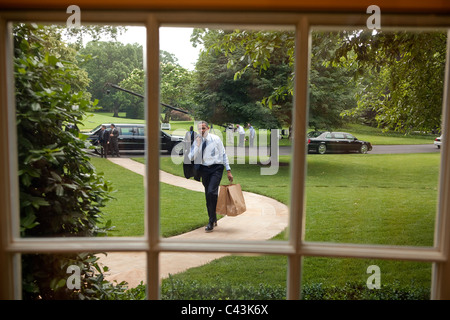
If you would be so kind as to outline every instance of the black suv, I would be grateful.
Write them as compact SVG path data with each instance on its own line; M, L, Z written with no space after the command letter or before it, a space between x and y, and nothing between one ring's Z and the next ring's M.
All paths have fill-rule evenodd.
M120 152L125 153L143 153L145 150L145 124L115 124L115 126L119 131L118 144ZM160 150L170 152L174 149L180 156L183 152L183 143L184 137L172 135L160 130ZM98 146L98 136L102 125L105 125L107 131L111 131L111 124L102 124L97 127L88 133L87 132L88 138L94 146Z

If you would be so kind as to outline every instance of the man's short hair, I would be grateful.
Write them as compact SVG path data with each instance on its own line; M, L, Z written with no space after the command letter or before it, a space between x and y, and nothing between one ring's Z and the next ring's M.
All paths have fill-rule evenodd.
M199 121L197 125L197 127L204 124L206 127L210 127L209 126L208 122L204 121Z

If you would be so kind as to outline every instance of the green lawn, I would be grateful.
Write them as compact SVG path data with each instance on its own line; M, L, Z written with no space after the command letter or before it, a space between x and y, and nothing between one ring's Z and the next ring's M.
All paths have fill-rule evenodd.
M137 124L145 123L145 120L137 119L133 119L125 118L123 113L119 113L119 117L113 117L111 113L88 113L86 118L84 119L83 124L78 127L82 131L87 132L95 128L103 123L139 123Z
M107 180L111 182L115 192L113 195L115 199L110 201L104 209L105 216L105 220L111 220L115 229L110 232L109 236L144 236L144 214L145 198L144 181L142 176L112 163L112 162L99 158L91 158L91 162L96 168L98 172L102 172ZM168 237L187 232L207 224L208 219L205 204L205 198L203 193L191 191L163 183L160 184L161 197L160 206L161 210L160 221L160 229L163 237Z
M366 155L352 154L348 155L308 155L308 174L306 182L306 240L371 244L430 246L433 242L440 154L424 154ZM414 288L430 288L431 264L381 260L304 257L302 278L305 285L315 285L319 283L328 288L345 286L349 282L365 285L368 276L366 272L368 265L379 265L382 273L382 285L398 285ZM286 286L287 260L285 256L233 255L173 276L172 280L201 283L205 285L213 285L219 276L221 286L238 285L258 286L261 282L272 286ZM94 158L93 164L105 171L107 179L112 181L118 192L114 195L119 199L110 203L106 211L118 229L113 235L131 236L143 234L143 178L102 159ZM184 232L188 222L180 220L194 212L199 213L199 224L204 226L206 215L203 194L161 184L161 229L164 236ZM263 194L289 205L290 166L283 165L275 176L260 176L258 165L234 164L232 168L236 183L241 183L243 189ZM170 157L162 157L161 169L182 176L182 166L172 164ZM289 232L283 232L273 240L285 240ZM281 157L282 163L289 163L289 157ZM196 227L194 222L187 229ZM187 214L185 207L191 208ZM172 227L177 230L168 230Z
M403 133L388 131L390 132L383 132L383 130L379 128L375 128L363 125L353 124L349 124L344 127L334 131L340 131L349 132L355 135L358 139L368 141L375 145L403 145L426 144L432 144L434 140L439 135L423 134L418 133L408 134L401 134Z
M306 185L306 240L364 244L431 246L433 242L440 154L372 155L309 155ZM343 286L348 282L354 282L365 285L368 276L367 267L374 264L379 266L382 273L382 285L397 285L414 288L429 288L431 276L431 263L421 263L378 260L307 257L303 259L303 280L306 285L321 283L326 287ZM202 275L207 274L224 279L223 285L245 283L255 286L262 282L272 284L276 286L285 284L287 268L286 258L282 256L229 256L202 267L191 269L179 275L175 275L174 279L212 284ZM232 168L236 182L242 184L243 189L263 194L277 199L285 204L289 204L289 167L281 167L276 176L260 176L258 166L234 164ZM161 169L177 174L181 174L179 168L173 164L169 158L161 158ZM286 233L282 233L274 239L281 240L286 239ZM241 272L245 273L244 280Z
M367 243L376 244L428 246L433 245L433 235L438 183L439 154L408 154L370 155L350 154L348 155L307 155L308 162L306 186L306 232L305 239L309 241L319 241L342 242L363 244ZM231 164L235 183L240 183L243 190L254 192L270 197L289 205L290 193L290 169L288 165L281 165L277 174L272 176L261 176L259 165L246 164ZM161 158L161 168L165 171L182 176L181 166L173 164L170 157ZM279 158L285 164L289 162L289 156Z

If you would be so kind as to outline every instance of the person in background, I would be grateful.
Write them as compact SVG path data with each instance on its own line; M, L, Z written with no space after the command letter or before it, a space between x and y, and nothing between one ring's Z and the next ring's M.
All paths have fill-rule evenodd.
M183 168L184 176L188 179L192 177L194 177L195 180L200 181L201 178L198 171L195 167L194 165L194 161L189 159L189 155L192 145L196 139L198 134L193 130L193 126L190 126L190 130L186 133L184 140L184 144L183 155L184 155Z
M111 146L111 155L114 156L114 154L118 157L120 157L118 145L118 140L119 132L117 128L116 128L114 124L111 124L111 128L109 142L108 141L110 148Z
M251 124L249 123L248 122L249 134L249 146L252 147L254 146L255 131Z
M243 127L238 124L236 124L239 136L239 147L244 147L245 135L245 131Z
M108 151L109 135L105 125L103 125L102 124L101 129L98 135L98 142L100 146L100 153L102 158L104 157L106 160Z

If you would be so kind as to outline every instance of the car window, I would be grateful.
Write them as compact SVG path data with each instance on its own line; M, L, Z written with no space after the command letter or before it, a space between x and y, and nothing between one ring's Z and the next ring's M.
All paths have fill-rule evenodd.
M310 131L312 132L308 132L307 136L310 138L315 138L320 136L323 132L317 131Z
M124 135L130 136L134 135L134 131L133 127L121 127L121 134Z
M143 127L138 127L137 130L137 134L140 136L145 136L145 128Z
M344 134L342 133L335 133L334 135L335 139L345 139Z
M354 140L356 138L354 136L350 134L346 134L346 139L350 140Z
M332 138L332 134L330 133L329 132L326 136L326 139L331 139Z

